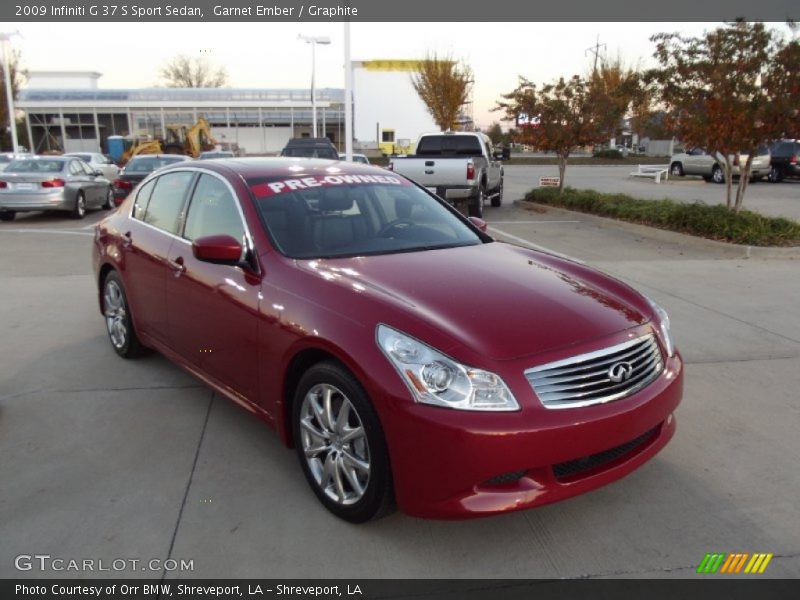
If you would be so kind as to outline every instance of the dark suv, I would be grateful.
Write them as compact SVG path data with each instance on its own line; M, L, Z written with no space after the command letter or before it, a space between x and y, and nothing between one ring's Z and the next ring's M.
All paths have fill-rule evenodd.
M288 141L287 145L281 152L281 156L292 157L318 158L323 159L339 160L338 151L331 141L327 137L323 138L294 138Z
M779 182L788 177L800 177L800 141L794 140L782 140L774 144L770 149L771 155L771 166L768 178L770 182Z

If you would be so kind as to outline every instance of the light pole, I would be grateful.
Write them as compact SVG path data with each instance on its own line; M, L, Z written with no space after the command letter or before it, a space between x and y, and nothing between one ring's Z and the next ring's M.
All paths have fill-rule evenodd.
M344 54L345 60L345 97L344 101L345 117L345 161L352 161L353 147L353 125L352 102L352 69L350 49L350 21L346 20L344 24L344 40L345 50Z
M317 44L328 45L331 43L329 36L305 36L301 34L297 38L311 44L312 50L312 62L311 85L312 117L312 126L313 132L312 137L317 137L317 115L315 89L315 49Z
M19 152L19 148L14 110L13 91L11 86L10 67L10 63L8 55L8 44L12 36L19 35L19 31L0 33L0 41L2 45L4 80L5 86L9 120L9 127L12 138L12 148L15 155Z

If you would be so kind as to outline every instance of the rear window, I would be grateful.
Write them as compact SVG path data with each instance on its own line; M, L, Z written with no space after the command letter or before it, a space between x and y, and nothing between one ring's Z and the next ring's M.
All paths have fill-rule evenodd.
M144 222L173 234L177 233L179 226L179 218L189 184L193 180L194 173L187 171L179 171L165 174L158 178L149 200L144 217Z
M417 149L417 155L422 156L453 155L474 156L478 156L482 155L482 149L480 141L477 137L473 136L440 135L438 136L423 136L419 142Z
M333 148L325 147L288 147L284 149L283 156L291 157L316 158L338 160L338 153Z
M167 158L167 157L136 157L130 161L126 167L126 172L133 173L148 173L165 166L179 162L183 162L184 159L176 157Z
M57 173L62 171L67 161L57 160L38 159L36 160L15 160L5 169L5 173Z
M75 154L69 154L69 156L73 157L78 158L86 162L91 162L92 158L92 154L77 153Z

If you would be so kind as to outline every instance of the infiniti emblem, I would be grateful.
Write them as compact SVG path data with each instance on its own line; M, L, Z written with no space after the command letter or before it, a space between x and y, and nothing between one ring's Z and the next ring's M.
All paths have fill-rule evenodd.
M608 376L611 381L615 383L618 383L629 380L633 374L633 366L628 362L616 362L608 370Z

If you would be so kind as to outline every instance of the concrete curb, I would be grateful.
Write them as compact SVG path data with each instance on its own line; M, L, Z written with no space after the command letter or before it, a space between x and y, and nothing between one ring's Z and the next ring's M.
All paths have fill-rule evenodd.
M573 217L577 215L604 227L614 227L626 230L651 239L682 244L690 244L696 247L705 246L718 252L722 251L732 257L741 258L776 259L788 259L800 258L800 246L784 247L765 247L735 244L690 235L596 215L528 201L521 199L513 201L513 205L523 209L529 206L534 206L554 213Z

